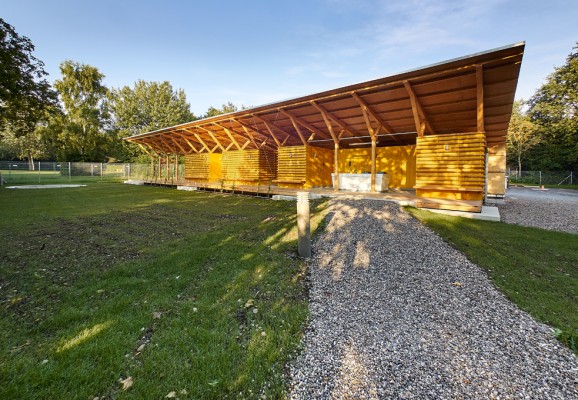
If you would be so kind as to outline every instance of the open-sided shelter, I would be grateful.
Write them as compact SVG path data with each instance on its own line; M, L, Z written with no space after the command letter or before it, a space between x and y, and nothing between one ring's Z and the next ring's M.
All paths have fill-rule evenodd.
M303 188L332 186L339 190L339 174L366 173L371 177L371 189L375 190L377 174L388 173L391 187L415 189L419 206L479 211L484 196L503 196L505 192L506 137L525 44L519 43L387 77L314 94L173 126L127 138L153 155L185 155L185 178L190 183L218 181L232 181L257 186L269 181L280 187ZM461 205L450 200L462 200Z

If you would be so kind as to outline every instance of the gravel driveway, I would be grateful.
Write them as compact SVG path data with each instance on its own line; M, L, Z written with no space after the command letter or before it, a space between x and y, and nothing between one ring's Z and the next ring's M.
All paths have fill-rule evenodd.
M376 200L360 201L334 201L327 228L314 245L315 254L310 263L310 321L303 340L303 350L291 367L291 399L364 399L385 398L418 399L479 398L493 399L578 399L578 359L552 336L550 329L517 308L495 289L483 271L396 205Z
M563 231L573 233L578 233L578 191L574 190L556 189L550 189L542 190L534 188L513 187L508 189L505 204L498 205L503 222L528 226L532 226L550 230Z

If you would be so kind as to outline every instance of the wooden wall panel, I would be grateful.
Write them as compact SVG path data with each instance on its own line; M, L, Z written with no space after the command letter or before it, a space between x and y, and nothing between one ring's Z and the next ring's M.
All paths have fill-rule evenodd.
M279 187L290 188L302 188L307 179L307 151L306 146L289 146L287 147L279 147L277 154L277 175L276 182Z
M185 180L196 181L208 181L210 177L209 164L209 154L192 154L185 156Z
M376 172L385 172L389 174L390 178L389 186L393 188L414 188L416 181L416 159L415 152L416 146L395 146L391 147L378 147L376 150ZM371 148L360 148L358 149L342 149L339 153L339 171L342 173L362 173L371 171Z
M416 188L416 194L420 197L425 197L464 200L482 200L484 195L485 177L485 135L481 132L471 134L455 134L428 136L417 139L416 158L416 171L417 175Z
M245 183L249 184L261 181L266 181L274 179L276 175L277 157L276 152L265 150L260 150L255 149L251 150L244 150L228 151L223 153L221 162L222 170L221 178L225 181L233 181L239 183Z
M504 196L506 189L505 185L506 165L506 143L497 144L488 146L488 171L487 194L493 196Z
M334 150L330 149L308 146L307 147L307 179L305 187L309 188L312 187L332 187L332 182L331 174L334 170Z

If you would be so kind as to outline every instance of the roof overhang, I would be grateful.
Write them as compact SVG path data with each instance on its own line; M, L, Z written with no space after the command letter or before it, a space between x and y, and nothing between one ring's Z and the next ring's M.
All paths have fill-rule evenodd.
M190 122L125 138L158 154L182 154L219 152L244 149L273 148L306 144L321 147L332 147L337 144L342 148L370 145L372 137L380 147L414 144L418 136L456 133L485 132L488 145L504 143L512 110L525 43L515 44L439 63L394 75L323 92Z

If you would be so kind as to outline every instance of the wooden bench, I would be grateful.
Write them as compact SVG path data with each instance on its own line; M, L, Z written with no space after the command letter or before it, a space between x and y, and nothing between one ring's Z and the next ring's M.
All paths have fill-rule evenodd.
M415 186L414 188L417 190L425 190L442 191L465 192L483 192L484 188L459 187L441 186L431 186L427 185L429 186Z

